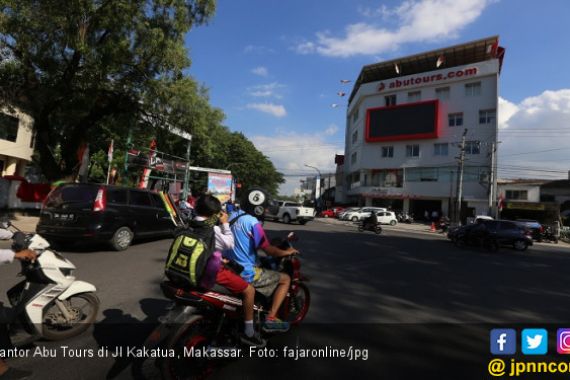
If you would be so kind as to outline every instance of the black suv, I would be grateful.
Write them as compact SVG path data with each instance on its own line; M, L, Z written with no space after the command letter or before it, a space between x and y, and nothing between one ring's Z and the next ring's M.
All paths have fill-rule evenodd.
M454 231L453 241L459 246L466 244L484 246L490 250L496 250L502 245L509 245L519 251L523 251L533 244L533 242L530 231L516 222L505 220L484 220L474 224L462 227Z
M66 243L90 240L110 243L113 248L118 251L127 249L134 238L145 237L171 236L176 227L160 195L146 190L128 188L95 184L66 184L58 187L52 191L44 201L36 231L53 243Z

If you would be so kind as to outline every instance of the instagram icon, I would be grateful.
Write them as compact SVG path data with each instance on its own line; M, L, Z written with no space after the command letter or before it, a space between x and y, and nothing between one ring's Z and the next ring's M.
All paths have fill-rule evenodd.
M557 330L557 352L560 354L570 354L570 329L568 328L561 328Z

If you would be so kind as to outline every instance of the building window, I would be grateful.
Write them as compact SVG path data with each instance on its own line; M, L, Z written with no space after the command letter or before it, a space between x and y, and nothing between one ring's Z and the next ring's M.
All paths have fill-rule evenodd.
M9 141L16 142L17 138L18 131L19 119L15 117L10 116L0 112L0 139Z
M406 157L419 157L420 149L419 145L415 144L417 145L407 145L406 148Z
M352 144L355 144L357 142L358 136L358 131L355 131L352 135Z
M351 158L351 163L352 165L356 164L357 160L357 152L353 152L355 153L352 153Z
M443 101L445 100L449 100L450 94L450 89L449 87L445 87L443 88L437 88L435 92L436 92L436 98Z
M353 111L352 116L352 124L356 123L357 119L358 121L359 115L359 109L358 107Z
M481 94L481 82L474 82L476 83L471 83L465 84L465 95L469 97L482 95Z
M434 145L434 155L437 156L447 156L448 154L448 143L437 143L435 144Z
M480 142L478 141L467 141L465 144L465 154L472 154L470 155L480 154Z
M381 153L381 157L384 158L392 158L394 155L394 147L392 146L385 146L387 147L382 147Z
M415 91L413 92L409 92L408 95L408 102L417 102L421 101L421 91Z
M483 110L479 111L479 124L483 124L488 125L494 124L496 119L496 112L495 108L490 110Z
M528 200L528 191L526 190L506 190L506 199L509 200Z
M458 126L462 126L463 124L463 113L451 113L453 114L448 114L448 125L451 127Z
M395 106L396 104L396 95L388 95L390 96L385 96L385 106Z

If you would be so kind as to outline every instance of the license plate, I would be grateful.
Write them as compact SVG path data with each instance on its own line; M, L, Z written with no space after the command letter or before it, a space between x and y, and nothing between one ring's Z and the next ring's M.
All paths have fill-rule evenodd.
M64 213L54 213L53 215L55 220L66 221L72 221L74 218L74 214Z

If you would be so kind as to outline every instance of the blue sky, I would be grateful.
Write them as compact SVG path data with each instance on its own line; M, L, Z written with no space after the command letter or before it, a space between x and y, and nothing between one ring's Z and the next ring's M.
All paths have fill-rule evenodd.
M288 181L281 189L282 194L290 194L299 181L298 174L313 175L314 171L303 164L315 165L323 172L334 171L334 154L343 152L346 103L353 84L341 85L340 79L355 80L364 65L495 35L500 35L500 44L507 49L500 84L499 122L500 128L499 168L502 177L526 177L561 178L570 167L570 146L570 56L570 1L564 0L406 0L383 1L333 0L286 0L218 0L216 15L209 24L192 30L186 38L192 63L189 73L210 89L211 103L226 113L226 124L232 131L241 131L257 145L287 177ZM339 90L348 93L345 97L337 96Z

